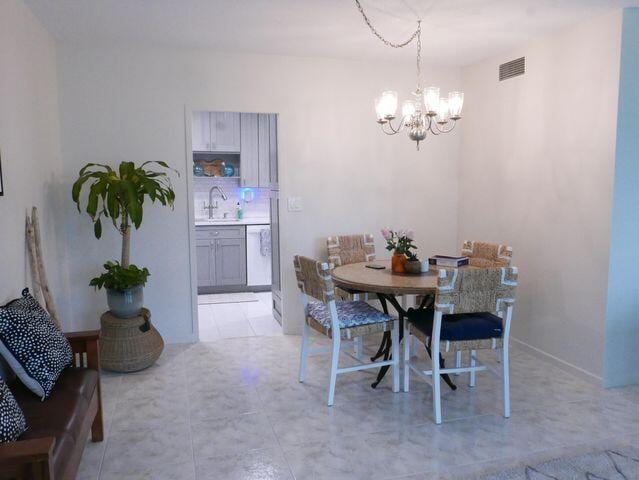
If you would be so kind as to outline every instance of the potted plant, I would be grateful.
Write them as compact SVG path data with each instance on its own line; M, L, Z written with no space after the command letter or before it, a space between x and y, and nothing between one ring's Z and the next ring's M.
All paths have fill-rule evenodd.
M391 269L393 273L419 273L421 266L416 254L410 250L418 248L413 243L415 233L413 229L407 229L395 231L384 227L381 232L387 243L386 249L393 252L391 263Z
M90 281L90 285L98 289L105 287L107 292L107 302L112 313L117 317L126 318L140 314L143 304L143 288L150 274L146 268L140 268L130 263L130 250L131 228L139 229L142 223L144 203L147 198L153 203L157 201L163 205L173 208L175 195L167 172L147 169L147 165L155 164L164 169L180 174L162 161L147 161L138 166L131 162L121 162L117 171L107 165L89 163L79 171L79 175L72 188L72 197L80 213L82 209L81 191L86 184L89 188L85 211L92 219L96 238L102 238L102 218L109 220L122 236L121 261L104 263L105 272Z
M143 288L150 274L147 268L140 269L135 265L130 265L126 267L121 266L119 262L108 261L104 265L105 272L99 276L92 279L89 284L97 289L105 288L107 292L107 301L110 311L116 316L122 318L130 318L139 315L143 307Z

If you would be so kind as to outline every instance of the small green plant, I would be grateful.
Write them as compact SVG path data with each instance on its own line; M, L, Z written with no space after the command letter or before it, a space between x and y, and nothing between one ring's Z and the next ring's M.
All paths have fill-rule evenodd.
M125 291L139 285L145 285L150 274L147 268L140 269L135 265L131 264L127 267L123 267L117 262L109 261L103 265L106 272L91 280L89 285L94 287L98 290L104 287L105 288L118 291Z

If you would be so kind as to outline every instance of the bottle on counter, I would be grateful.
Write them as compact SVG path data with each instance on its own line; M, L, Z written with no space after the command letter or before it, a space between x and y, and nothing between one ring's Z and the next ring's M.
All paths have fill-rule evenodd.
M240 202L237 202L236 209L236 215L238 220L244 219L243 218L243 210L240 204Z

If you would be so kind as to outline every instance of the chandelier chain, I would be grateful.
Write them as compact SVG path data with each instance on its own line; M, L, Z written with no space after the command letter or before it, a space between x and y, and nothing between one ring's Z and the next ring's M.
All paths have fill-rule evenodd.
M372 24L370 20L365 13L363 8L359 0L354 0L365 22L373 34L386 45L395 48L400 48L404 47L408 45L420 35L421 31L421 19L418 23L418 27L416 31L406 41L399 43L394 43L388 40L381 35L375 28ZM419 40L418 43L422 43Z
M421 51L422 47L421 36L421 19L417 21L417 28L413 34L405 41L400 43L393 43L382 36L375 28L366 14L359 0L354 0L365 22L373 34L386 45L395 48L401 48L406 46L416 40L417 44L417 56L416 60L417 78L417 88L416 92L418 95L421 91Z

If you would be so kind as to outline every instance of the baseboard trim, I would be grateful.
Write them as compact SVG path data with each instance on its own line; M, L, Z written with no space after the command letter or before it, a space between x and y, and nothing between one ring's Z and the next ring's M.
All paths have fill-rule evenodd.
M518 339L511 336L512 341L517 344L519 348L536 357L549 362L597 386L602 387L603 385L603 379L600 377L590 372L553 355Z

